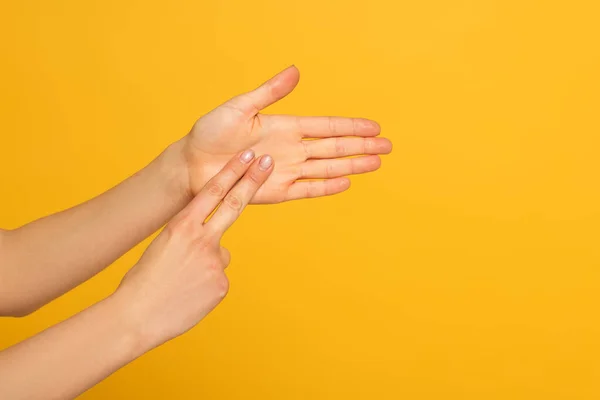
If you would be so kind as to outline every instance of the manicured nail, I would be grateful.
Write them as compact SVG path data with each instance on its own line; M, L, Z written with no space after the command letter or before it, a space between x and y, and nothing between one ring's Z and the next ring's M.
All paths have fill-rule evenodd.
M248 163L253 160L255 155L253 150L249 149L250 150L247 150L241 154L240 159L242 162L247 164Z
M266 155L262 157L259 163L259 168L264 171L270 168L273 162L272 156Z

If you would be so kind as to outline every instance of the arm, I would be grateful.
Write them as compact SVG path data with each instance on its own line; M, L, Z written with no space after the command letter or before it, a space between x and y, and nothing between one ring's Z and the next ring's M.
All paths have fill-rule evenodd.
M65 399L72 398L108 376L114 371L144 353L148 348L124 313L126 306L119 297L114 295L85 310L73 317L46 330L39 334L12 347L0 352L0 399Z
M173 219L148 248L140 260L127 274L113 295L67 320L0 353L0 399L61 399L74 398L118 369L151 349L189 330L208 314L226 295L229 284L224 269L229 263L229 252L220 246L220 237L234 221L272 171L271 158L263 157L250 166L253 157L233 159L194 200ZM207 223L202 224L222 200L222 204Z
M341 193L350 187L348 176L377 170L381 163L379 155L391 152L391 141L378 137L380 130L378 123L364 119L332 117L303 117L280 115L265 115L258 112L291 93L299 81L299 71L294 67L290 67L252 91L233 98L198 120L186 137L172 145L147 167L119 185L100 196L72 209L41 219L4 235L4 245L0 245L0 315L25 315L93 276L162 225L177 212L236 154L246 148L253 148L258 154L271 154L278 166L251 202L265 204Z
M181 155L181 143L175 143L143 169L120 184L92 200L72 208L35 221L12 231L5 231L0 240L0 315L22 316L29 313L93 276L161 226L189 202L191 196L187 190L187 171Z

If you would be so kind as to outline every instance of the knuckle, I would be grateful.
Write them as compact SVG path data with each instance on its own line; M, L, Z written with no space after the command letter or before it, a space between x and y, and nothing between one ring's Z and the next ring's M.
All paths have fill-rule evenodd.
M216 275L220 273L221 272L223 268L223 264L221 260L215 257L213 259L209 260L207 265L207 269Z
M208 249L214 245L213 241L211 237L206 235L203 235L193 241L193 245L196 250L200 252L204 252Z
M177 224L173 221L170 222L170 223L166 225L163 231L167 239L170 240L177 236L178 231Z
M374 140L370 138L365 138L367 139L363 139L362 144L361 153L366 154L371 153L374 147Z
M229 281L225 273L218 274L214 282L217 297L221 299L225 298L228 293L229 289L230 286Z
M353 135L356 135L359 129L359 123L358 119L354 118L352 118L352 129Z
M202 129L203 118L198 118L194 123L192 126L192 131L198 131Z
M212 252L211 253L203 255L203 259L202 264L205 270L205 273L208 279L211 280L219 275L223 274L223 269L224 269L222 260Z
M224 204L231 209L237 212L241 211L241 209L243 204L239 196L230 193L226 196L224 200Z
M334 177L335 173L335 169L334 164L330 162L331 163L328 163L326 167L325 176L328 178Z
M221 248L221 259L224 266L230 265L229 264L231 260L231 254L229 250L225 248Z
M225 191L225 190L221 184L217 182L211 182L208 187L208 193L214 196L219 197L223 195Z
M257 185L260 185L262 182L262 176L256 171L249 171L247 174L247 178L253 183Z
M342 138L336 138L335 141L335 151L336 155L341 156L345 156L347 152Z
M329 130L331 134L335 134L336 132L336 123L334 118L332 117L328 117Z
M196 229L195 222L189 215L183 215L178 218L167 225L164 230L168 238L176 238L188 235L192 233Z

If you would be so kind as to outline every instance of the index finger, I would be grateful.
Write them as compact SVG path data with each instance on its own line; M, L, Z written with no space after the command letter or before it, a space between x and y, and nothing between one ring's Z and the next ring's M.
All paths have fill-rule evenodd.
M271 156L267 155L263 155L250 167L244 176L225 197L222 203L215 213L205 225L207 229L220 236L235 222L245 207L270 175L273 169L273 160Z
M205 221L220 203L229 191L247 171L255 157L254 151L250 149L241 153L236 157L232 158L215 176L208 181L186 208L185 213L191 216L196 220Z

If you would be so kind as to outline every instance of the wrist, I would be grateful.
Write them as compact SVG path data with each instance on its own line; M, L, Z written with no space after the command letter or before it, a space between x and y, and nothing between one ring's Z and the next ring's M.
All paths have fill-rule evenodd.
M185 154L185 138L170 144L159 156L156 161L158 166L159 172L168 194L173 197L173 201L178 203L187 204L194 197L190 182L190 173Z
M148 330L146 318L139 312L139 308L135 300L125 291L120 288L103 301L112 311L113 318L119 327L124 345L131 359L136 358L158 346L162 343L156 332Z

